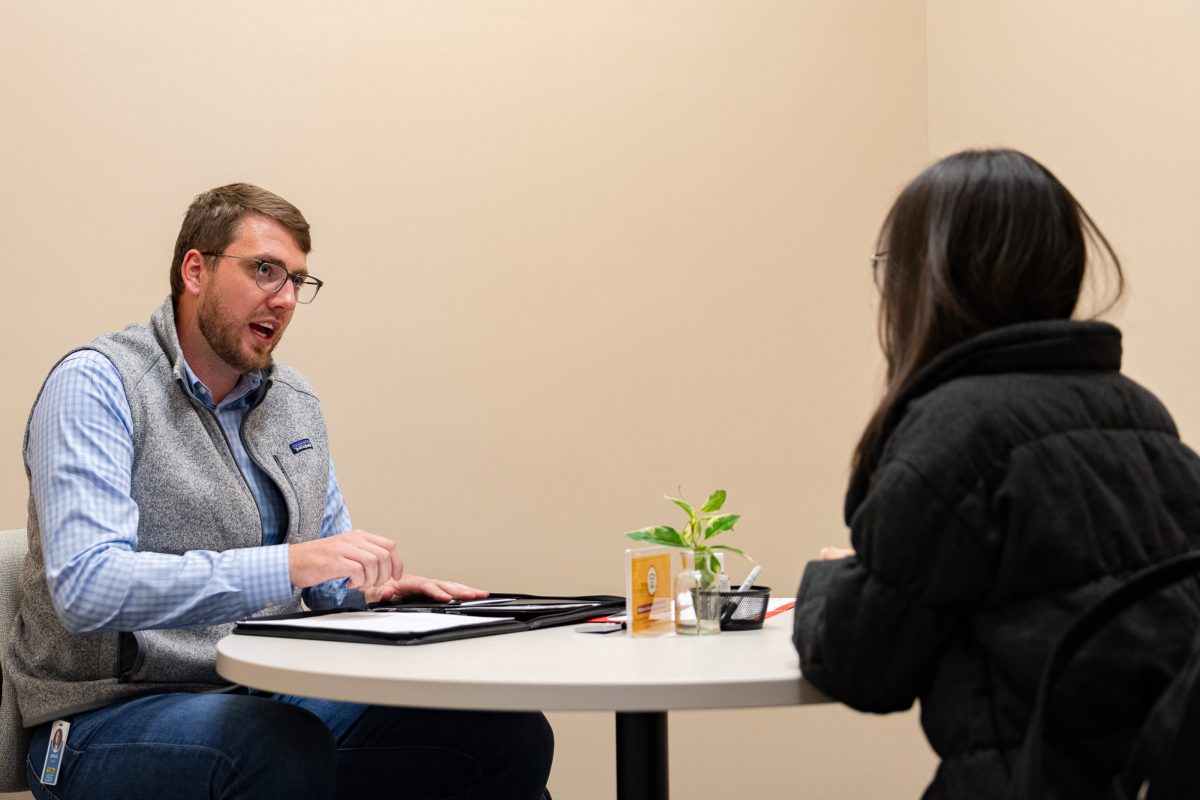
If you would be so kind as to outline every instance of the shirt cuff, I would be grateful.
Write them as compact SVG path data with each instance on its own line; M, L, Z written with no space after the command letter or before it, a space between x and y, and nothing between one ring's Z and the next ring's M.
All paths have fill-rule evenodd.
M364 596L360 590L349 588L349 578L341 578L315 585L304 590L304 599L307 606L313 610L319 610L342 607L363 610L367 608Z
M246 548L242 549L244 582L247 604L251 609L251 613L257 612L269 605L288 602L293 597L294 589L290 580L288 553L289 545L281 544Z

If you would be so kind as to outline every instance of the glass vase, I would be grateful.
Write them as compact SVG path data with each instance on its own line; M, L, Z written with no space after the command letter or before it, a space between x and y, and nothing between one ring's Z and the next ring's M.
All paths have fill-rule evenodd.
M720 632L721 598L719 591L719 576L710 554L687 550L681 551L682 568L675 577L673 589L675 630L678 635L701 635L716 634Z

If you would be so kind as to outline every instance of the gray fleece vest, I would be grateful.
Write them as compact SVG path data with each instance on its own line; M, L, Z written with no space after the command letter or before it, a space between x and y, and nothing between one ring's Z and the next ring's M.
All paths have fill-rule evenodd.
M153 314L150 322L98 337L84 348L99 351L112 361L121 377L132 414L134 452L131 491L139 510L137 550L173 554L196 550L218 551L262 545L262 527L257 507L215 417L183 388L185 380L170 298ZM37 511L31 493L28 512L29 553L22 572L23 597L4 661L4 679L15 687L24 724L30 726L137 695L169 691L206 691L227 684L215 672L215 643L232 629L232 622L196 628L72 634L62 626L52 606L45 573ZM291 544L319 536L328 486L329 457L325 424L317 398L304 378L290 368L273 364L241 429L247 451L283 493L289 517L286 541ZM259 612L274 613L299 609L299 592L288 602ZM313 447L293 452L289 444L308 439Z

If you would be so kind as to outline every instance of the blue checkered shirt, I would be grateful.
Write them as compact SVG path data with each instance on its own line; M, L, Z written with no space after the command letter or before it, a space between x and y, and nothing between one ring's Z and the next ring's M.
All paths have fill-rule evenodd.
M188 391L218 419L240 469L256 500L263 528L263 546L222 551L190 551L181 555L137 551L139 511L130 494L133 457L132 416L119 373L109 359L93 349L73 352L53 370L33 411L25 457L42 537L46 574L54 606L68 628L75 632L181 627L237 620L293 596L288 567L288 546L282 543L287 527L287 511L280 491L247 454L238 429L250 407L250 395L263 379L259 373L246 374L219 405L213 404L208 388L184 365ZM350 530L351 522L331 463L321 537ZM362 598L360 593L347 591L345 578L305 590L308 605L319 609Z

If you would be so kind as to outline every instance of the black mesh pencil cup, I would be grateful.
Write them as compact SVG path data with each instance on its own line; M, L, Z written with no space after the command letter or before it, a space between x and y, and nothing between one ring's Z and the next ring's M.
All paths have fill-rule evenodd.
M725 631L760 629L764 622L770 597L770 587L753 586L743 591L734 590L719 592L722 599L722 613L720 623L720 630Z

